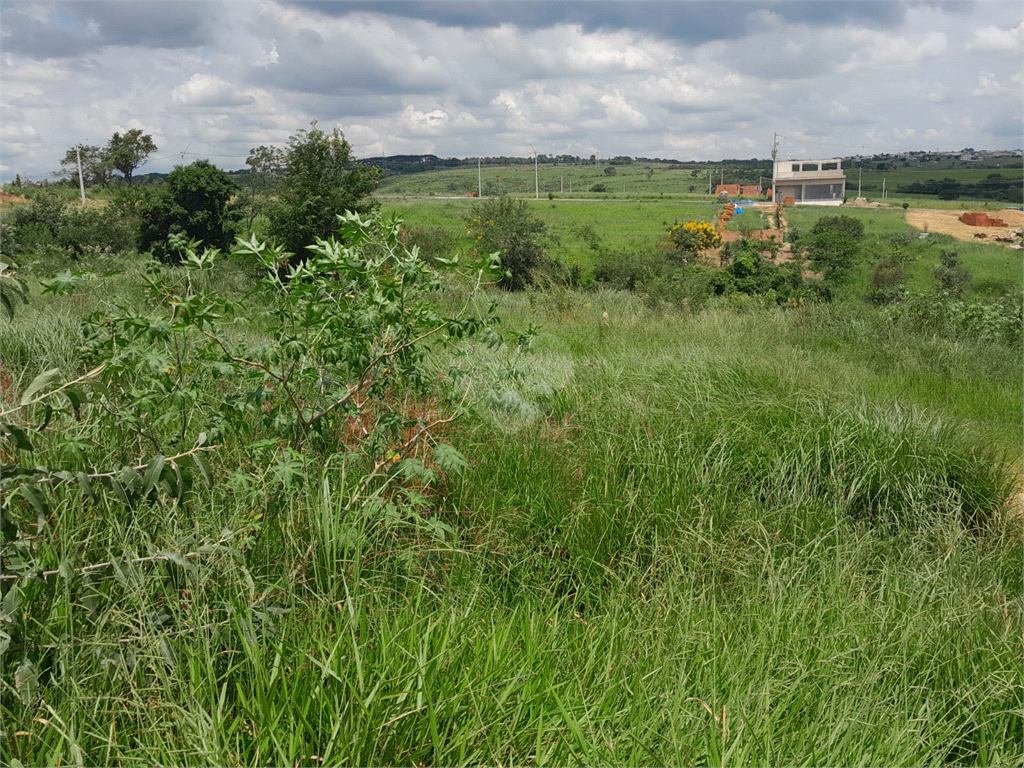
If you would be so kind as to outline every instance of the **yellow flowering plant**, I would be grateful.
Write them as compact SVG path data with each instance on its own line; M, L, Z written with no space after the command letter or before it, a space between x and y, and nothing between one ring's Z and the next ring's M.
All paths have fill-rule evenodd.
M715 227L711 223L700 221L691 221L680 224L676 224L669 231L669 241L678 249L696 253L720 246L722 242L721 237Z

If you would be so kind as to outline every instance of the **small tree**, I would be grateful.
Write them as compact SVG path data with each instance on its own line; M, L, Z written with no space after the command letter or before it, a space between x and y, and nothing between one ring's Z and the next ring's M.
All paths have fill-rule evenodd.
M247 228L251 233L255 217L260 213L268 209L268 197L276 187L284 168L284 154L279 148L261 145L250 150L249 155L245 162L251 168L248 177L248 201Z
M346 212L366 213L376 208L376 204L366 198L374 191L382 172L380 168L356 163L349 144L338 128L329 134L317 128L314 120L309 130L304 129L291 136L284 157L285 169L278 201L269 211L271 235L289 251L305 256L307 247L319 239L327 239L337 231L338 216Z
M961 297L969 286L971 281L971 272L961 263L957 251L945 250L940 255L940 262L934 269L934 275L936 282L936 288L954 297Z
M859 242L847 233L839 230L825 230L814 235L808 248L808 253L812 266L817 270L823 273L825 279L831 282L841 282L854 265L859 251Z
M143 165L151 154L156 151L157 147L150 134L143 134L140 129L132 129L123 134L115 132L108 143L105 153L106 159L110 166L123 174L126 183L130 184L135 170Z
M808 253L811 263L815 269L822 272L826 280L833 282L841 282L855 264L860 250L860 242L864 234L864 222L849 216L839 215L837 216L825 216L818 220L812 230Z
M61 161L61 174L77 181L78 177L78 161L80 155L83 178L86 184L106 187L110 180L113 168L110 162L105 149L96 145L89 145L80 144L70 147Z
M533 281L533 274L544 258L542 242L548 235L546 224L534 216L528 204L524 201L505 196L481 201L472 206L466 218L467 232L473 240L475 253L481 255L501 251L501 264L506 273L499 281L500 286L513 291L521 290Z
M144 207L141 217L139 245L142 251L151 250L161 260L178 262L178 256L167 249L167 242L169 235L183 235L187 240L199 240L208 248L229 248L236 232L228 210L228 203L236 188L235 183L222 171L206 160L200 160L188 166L178 166L170 173L155 199Z

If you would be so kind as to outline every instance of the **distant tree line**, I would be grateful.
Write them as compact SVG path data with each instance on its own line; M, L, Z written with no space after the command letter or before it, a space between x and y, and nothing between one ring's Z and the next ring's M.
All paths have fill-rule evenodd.
M906 194L932 195L944 200L952 200L964 197L996 200L1024 204L1024 189L1019 178L1003 178L994 173L990 178L983 179L973 183L967 183L949 178L921 181L897 187L897 193Z
M565 154L554 155L538 154L537 163L541 165L559 165L592 166L599 164L615 166L638 164L651 164L668 165L671 170L683 170L702 169L703 174L710 168L717 170L722 167L737 169L745 169L761 175L771 175L771 165L768 161L756 159L727 159L719 161L681 161L676 159L622 155L599 160L594 154L587 157ZM358 162L380 168L386 176L409 174L441 169L477 167L478 158L442 158L431 154L419 155L400 155L363 158ZM486 156L478 159L483 166L532 166L535 160L532 156Z

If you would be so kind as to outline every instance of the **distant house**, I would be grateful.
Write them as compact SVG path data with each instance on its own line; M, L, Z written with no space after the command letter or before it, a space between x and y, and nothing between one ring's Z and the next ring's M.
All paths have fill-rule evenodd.
M839 158L821 160L797 160L775 161L773 171L773 199L780 200L791 198L799 205L841 205L845 194L845 178Z

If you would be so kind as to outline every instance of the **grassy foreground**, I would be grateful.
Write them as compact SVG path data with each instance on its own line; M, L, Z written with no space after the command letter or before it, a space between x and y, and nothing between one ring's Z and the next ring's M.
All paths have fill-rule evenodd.
M341 515L357 487L341 455L286 456L243 484L234 472L245 449L228 444L213 456L216 481L180 503L160 499L128 510L109 495L90 505L70 491L32 545L52 569L70 552L83 564L160 550L188 551L228 530L246 538L231 552L214 548L193 562L119 565L114 578L52 579L30 612L31 630L6 651L2 679L3 765L168 765L577 764L598 765L1020 765L1023 761L1021 629L1024 611L1020 514L1006 508L1021 464L1022 360L1019 348L905 332L871 309L850 304L745 312L713 309L698 315L655 312L626 294L562 292L496 296L505 330L538 329L532 352L464 349L474 415L454 425L446 437L469 458L469 466L426 490L427 514L450 530L441 537L370 508ZM77 317L112 300L140 302L141 259L85 297L36 297L3 332L0 349L18 387L52 364L77 372ZM246 272L225 270L212 287L232 296L248 288ZM452 284L437 299L457 305L466 289ZM18 673L31 660L39 676Z

